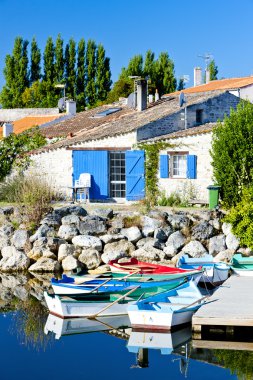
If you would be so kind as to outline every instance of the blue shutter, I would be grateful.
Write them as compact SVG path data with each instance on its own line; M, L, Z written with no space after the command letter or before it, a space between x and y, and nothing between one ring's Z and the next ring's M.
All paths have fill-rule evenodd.
M108 151L90 151L73 151L73 185L79 177L81 173L91 173L91 181L90 198L95 200L100 199L104 199L108 198Z
M160 155L160 178L168 178L169 176L169 156L167 155Z
M197 156L195 155L188 155L187 158L187 178L192 179L196 179L197 177Z
M126 151L126 200L139 200L145 198L145 188L144 165L144 151L139 150L137 151Z

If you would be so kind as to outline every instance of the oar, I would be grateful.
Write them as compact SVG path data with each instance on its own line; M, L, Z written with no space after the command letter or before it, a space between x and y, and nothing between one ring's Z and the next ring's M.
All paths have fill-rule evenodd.
M100 310L100 311L95 314L88 317L88 319L94 319L100 314L104 311L106 310L126 297L132 293L141 286L136 286L136 287L132 289L128 292L117 299L105 307Z
M90 293L92 293L96 290L103 286L110 281L111 281L111 278L108 279L101 284L96 287L92 290L91 291Z
M203 300L208 298L211 296L207 295L209 296L205 296L197 300L192 303L181 308L176 311L182 310L186 308L188 308L192 306L197 303L198 303Z

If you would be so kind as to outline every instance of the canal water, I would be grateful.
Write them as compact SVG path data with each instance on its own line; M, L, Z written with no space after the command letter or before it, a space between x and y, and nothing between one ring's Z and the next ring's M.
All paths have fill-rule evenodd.
M129 327L128 317L101 318L95 321L80 319L63 320L57 317L49 315L43 301L44 279L40 278L9 277L1 275L0 290L0 342L1 380L15 380L19 379L34 380L56 379L67 380L71 379L82 380L108 379L113 380L146 379L182 379L186 378L191 380L236 379L253 379L253 352L240 350L232 350L197 348L191 337L191 328L185 328L172 334L135 331Z

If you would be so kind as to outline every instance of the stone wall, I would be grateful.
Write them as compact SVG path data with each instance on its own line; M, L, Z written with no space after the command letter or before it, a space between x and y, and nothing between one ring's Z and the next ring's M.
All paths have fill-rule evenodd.
M206 133L202 134L196 135L186 137L168 140L170 142L176 146L167 150L172 151L188 151L190 155L197 155L197 179L186 179L160 178L159 183L160 189L165 192L168 197L172 193L176 192L180 194L181 198L195 198L208 201L208 193L207 186L213 183L212 178L212 174L211 157L209 152L211 148L212 133ZM160 154L167 154L167 151L161 151Z
M238 97L233 95L229 93L224 93L220 95L211 98L204 102L188 106L187 109L187 128L191 128L197 126L196 119L196 110L203 110L203 121L201 124L212 122L216 122L218 119L223 120L225 114L228 115L230 114L230 109L236 107L240 100ZM184 107L181 110L173 114L157 120L146 125L138 129L137 136L138 141L156 137L156 136L160 136L181 130L185 130L184 113Z
M23 108L21 109L0 109L0 121L14 121L30 115L52 115L59 114L59 109L57 108Z

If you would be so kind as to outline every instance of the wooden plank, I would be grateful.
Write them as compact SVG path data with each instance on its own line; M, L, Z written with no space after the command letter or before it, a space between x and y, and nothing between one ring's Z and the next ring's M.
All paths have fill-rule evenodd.
M253 286L253 277L247 277L231 276L225 283L218 288L210 298L208 303L204 305L197 311L192 320L193 330L197 324L196 331L200 330L200 326L242 326L253 326L253 294L252 290Z
M244 342L224 341L216 341L202 340L198 340L192 339L192 344L193 348L217 349L240 350L253 351L253 342Z

